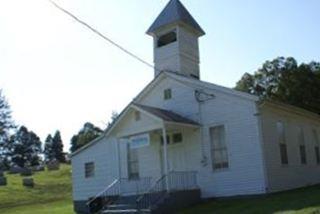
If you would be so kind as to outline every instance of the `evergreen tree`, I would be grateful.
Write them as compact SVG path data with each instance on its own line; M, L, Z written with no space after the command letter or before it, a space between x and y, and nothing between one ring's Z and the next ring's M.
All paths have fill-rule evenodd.
M70 151L73 152L82 147L96 138L100 136L103 132L101 129L95 126L92 123L86 122L83 127L78 133L79 134L74 135L71 140L71 146Z
M11 112L10 107L6 99L2 94L2 90L0 90L0 169L3 168L7 168L9 165L10 159L9 161L8 154L8 146L10 138L10 131L15 128L15 126L11 116Z
M52 150L54 154L55 159L59 161L59 162L63 162L67 161L65 159L65 153L63 151L63 143L61 137L60 131L56 131L56 132L53 137L52 142Z
M119 115L118 112L114 111L112 111L111 118L112 119L108 122L107 127L108 129L112 124L113 126L114 121L115 122Z
M53 139L51 135L52 134L49 134L46 139L45 141L44 150L45 161L48 162L49 162L55 159L55 155L53 149L52 150Z
M41 144L40 138L33 132L28 130L25 126L21 126L17 132L12 136L10 142L9 151L8 153L13 163L21 167L25 167L30 166L39 165L40 162Z

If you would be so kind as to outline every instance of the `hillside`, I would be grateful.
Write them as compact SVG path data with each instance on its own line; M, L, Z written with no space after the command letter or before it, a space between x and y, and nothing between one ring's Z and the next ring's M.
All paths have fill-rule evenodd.
M5 214L72 214L71 183L71 167L67 165L63 165L59 171L54 171L48 172L48 171L36 173L33 177L35 181L35 188L27 188L22 186L22 177L19 175L6 175L8 180L8 185L5 187L0 187L0 214Z

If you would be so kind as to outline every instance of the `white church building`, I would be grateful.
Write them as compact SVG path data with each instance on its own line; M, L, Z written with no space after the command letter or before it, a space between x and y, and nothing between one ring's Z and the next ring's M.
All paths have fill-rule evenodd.
M72 171L74 208L77 213L120 213L171 213L187 204L196 203L205 198L266 194L320 183L320 115L289 105L268 101L261 101L258 97L201 80L199 65L199 38L205 35L204 31L185 8L179 0L171 0L146 33L154 38L154 51L155 77L127 106L112 125L103 135L72 154Z

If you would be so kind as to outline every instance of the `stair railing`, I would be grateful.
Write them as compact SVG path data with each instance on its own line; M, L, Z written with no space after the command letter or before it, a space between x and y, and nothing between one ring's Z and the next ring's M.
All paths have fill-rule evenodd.
M157 204L158 200L159 201L166 196L167 192L166 187L166 179L167 175L164 175L158 179L152 187L145 193L138 197L136 201L137 209L139 210L143 209L147 209L151 208L152 205Z
M166 197L169 193L166 187L167 186L166 182L168 182L169 192L192 190L199 188L197 182L197 171L172 171L167 174L169 175L164 175L159 179L156 182L147 192L138 197L136 201L136 205L138 210L145 209L152 209L152 207L158 204L162 199Z
M120 194L120 180L118 179L116 179L102 191L95 196L87 202L87 204L88 210L90 214L95 213L97 213L103 209L105 205L112 203L112 201L116 200L117 196L118 198Z

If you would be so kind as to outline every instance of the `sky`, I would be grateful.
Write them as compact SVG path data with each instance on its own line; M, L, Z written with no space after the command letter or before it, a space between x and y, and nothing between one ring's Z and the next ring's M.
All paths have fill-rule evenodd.
M50 133L60 130L65 144L65 151L69 149L70 138L88 121L104 129L113 111L120 112L153 78L153 70L121 52L55 8L46 0L0 0L0 87L7 98L12 110L12 115L17 124L26 126L38 134L42 140ZM293 56L300 62L320 61L320 30L319 26L320 16L320 0L181 0L205 31L206 35L200 39L201 79L232 88L245 72L253 73L267 60L271 60L278 56ZM90 24L109 37L147 61L153 63L153 51L152 38L144 34L169 0L55 0L59 4Z

